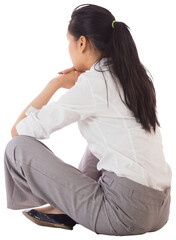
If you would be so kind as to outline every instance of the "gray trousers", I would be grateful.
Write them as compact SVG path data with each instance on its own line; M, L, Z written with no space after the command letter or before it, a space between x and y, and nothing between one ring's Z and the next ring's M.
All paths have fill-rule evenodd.
M59 158L44 144L40 141L32 137L22 135L12 138L8 143L5 150L5 172L7 203L7 207L11 209L20 209L37 207L47 203L62 211L73 219L78 223L98 234L113 235L127 235L142 234L151 231L155 231L163 227L168 220L170 210L170 187L163 191L155 190L135 182L125 177L119 177L114 173L103 170L99 171L95 168L98 160L87 148L83 156L78 169L66 163Z

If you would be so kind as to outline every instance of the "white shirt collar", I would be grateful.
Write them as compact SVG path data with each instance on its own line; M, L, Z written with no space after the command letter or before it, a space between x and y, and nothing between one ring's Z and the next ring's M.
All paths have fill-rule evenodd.
M108 70L108 66L105 65L105 64L108 59L109 58L103 58L98 62L100 63L97 63L98 61L95 62L90 69L90 71L91 71L102 70L100 69L104 70Z

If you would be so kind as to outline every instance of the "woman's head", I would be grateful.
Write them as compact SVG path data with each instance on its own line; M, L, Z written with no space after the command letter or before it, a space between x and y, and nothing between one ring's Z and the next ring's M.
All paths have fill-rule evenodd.
M101 59L105 57L107 58L106 65L108 65L111 74L118 91L118 87L119 81L122 86L124 92L125 102L121 99L124 104L132 111L137 121L141 123L142 127L149 132L152 126L155 132L156 123L160 127L156 114L156 101L155 90L152 81L148 75L146 70L140 61L135 43L132 37L128 26L124 23L119 21L115 21L113 26L112 24L115 18L110 11L100 6L89 4L84 4L79 6L73 11L69 25L67 35L69 42L69 51L74 67L79 71L89 70L92 65L96 62L98 63ZM107 89L107 82L106 87Z
M68 28L67 37L69 41L69 53L75 68L78 70L84 70L76 68L86 68L87 71L94 63L94 62L104 57L107 57L111 55L110 50L108 47L111 40L113 28L112 29L112 24L114 17L107 9L94 5L88 4L84 4L77 7L72 13L70 22ZM89 63L90 60L90 65Z

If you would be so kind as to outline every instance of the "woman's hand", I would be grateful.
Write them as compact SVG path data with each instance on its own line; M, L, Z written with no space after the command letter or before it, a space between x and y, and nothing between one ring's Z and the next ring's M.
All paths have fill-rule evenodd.
M61 88L65 88L68 89L72 88L75 84L80 74L84 72L80 72L76 71L77 70L73 67L68 69L67 69L57 73L59 74L63 74L60 76L55 78L58 78L59 82Z

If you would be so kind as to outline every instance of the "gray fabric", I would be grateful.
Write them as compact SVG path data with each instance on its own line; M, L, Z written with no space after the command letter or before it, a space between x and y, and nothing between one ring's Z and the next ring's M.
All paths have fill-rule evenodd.
M168 220L170 208L170 187L163 192L149 188L124 177L119 177L114 173L106 171L97 171L96 166L98 160L87 148L82 158L78 169L66 163L59 158L44 144L32 136L17 136L10 140L5 149L5 172L7 199L7 207L11 209L20 209L37 207L47 203L59 209L68 215L77 222L82 225L98 234L113 235L125 235L142 234L146 232L158 230L165 225Z
M87 147L80 162L78 169L83 173L96 181L98 181L98 180L101 176L102 175L102 171L98 171L96 167L98 162L99 161L97 157L92 154L89 149L88 146Z

